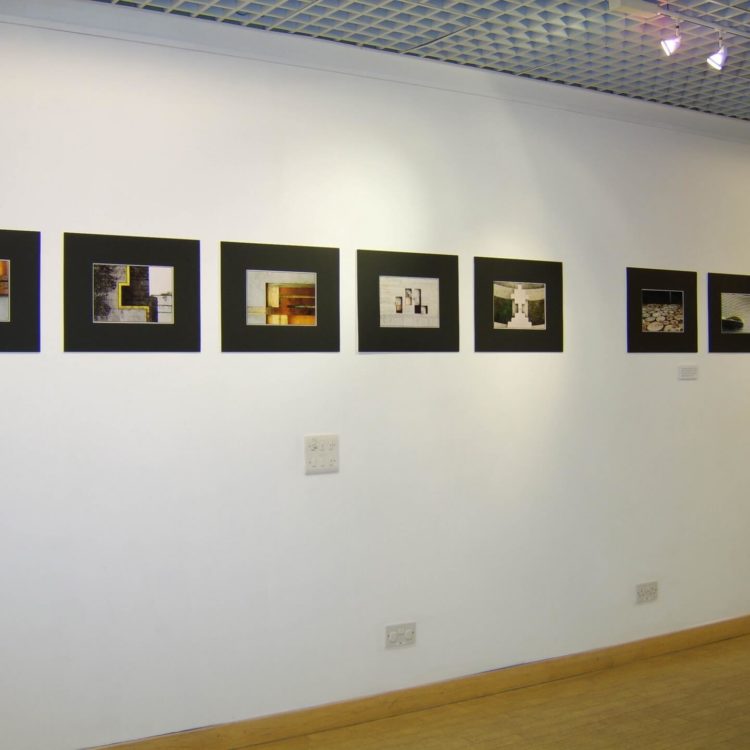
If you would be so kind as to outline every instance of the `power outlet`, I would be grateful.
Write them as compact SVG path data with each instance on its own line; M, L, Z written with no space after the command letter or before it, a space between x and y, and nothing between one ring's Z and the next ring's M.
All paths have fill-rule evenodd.
M658 594L658 581L653 581L651 582L647 582L636 585L636 603L641 604L653 602L657 600Z
M385 633L385 645L386 649L393 649L416 645L416 623L412 622L386 626Z
M305 474L314 474L335 473L339 471L339 439L337 434L322 434L318 435L309 435L304 437L305 447Z

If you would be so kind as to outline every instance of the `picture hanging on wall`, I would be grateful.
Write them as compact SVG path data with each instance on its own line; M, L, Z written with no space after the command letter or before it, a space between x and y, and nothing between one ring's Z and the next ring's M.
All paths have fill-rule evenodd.
M454 255L359 250L357 257L358 291L358 331L360 352L409 351L435 352L459 350L458 301L458 258Z
M335 248L223 242L221 246L222 352L281 352L336 352L340 350L339 290L339 250Z
M474 270L475 352L563 352L562 262L474 257Z
M8 230L0 230L0 352L38 352L40 348L40 237L39 232Z
M193 240L67 233L64 238L65 256L64 280L65 316L64 325L65 351L195 352L200 350L199 241Z
M696 298L697 276L695 272L633 268L627 268L627 352L697 352L697 302Z
M708 352L750 352L750 276L742 275L708 273Z

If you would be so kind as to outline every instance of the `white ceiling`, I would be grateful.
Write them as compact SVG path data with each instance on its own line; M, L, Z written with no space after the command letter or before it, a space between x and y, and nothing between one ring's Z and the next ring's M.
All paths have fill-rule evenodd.
M197 23L223 23L282 33L305 36L496 71L705 112L750 121L750 0L682 0L664 5L637 0L379 0L89 0L101 4L129 7L140 13L148 12L194 18ZM720 31L729 56L721 73L710 68L705 58L718 49ZM669 58L661 52L660 40L672 34L678 21L683 45ZM614 11L609 4L622 1L624 7Z

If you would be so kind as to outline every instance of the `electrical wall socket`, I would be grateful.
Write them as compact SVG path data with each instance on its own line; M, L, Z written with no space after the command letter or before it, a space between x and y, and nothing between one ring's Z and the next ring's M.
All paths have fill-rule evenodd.
M636 603L639 604L649 603L655 601L658 595L658 582L655 581L636 584Z
M416 623L412 622L385 626L385 645L386 649L402 648L403 647L416 645Z
M339 439L337 434L322 434L318 435L309 435L304 437L305 447L305 474L312 474L335 473L339 471Z

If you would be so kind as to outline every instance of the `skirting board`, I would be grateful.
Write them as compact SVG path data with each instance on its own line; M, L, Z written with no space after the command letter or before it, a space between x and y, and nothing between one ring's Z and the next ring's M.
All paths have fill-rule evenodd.
M626 664L635 661L679 651L750 634L750 615L606 648L505 668L438 683L307 709L110 745L105 747L120 750L238 750L262 744L396 716L580 675ZM90 750L105 750L103 746Z

